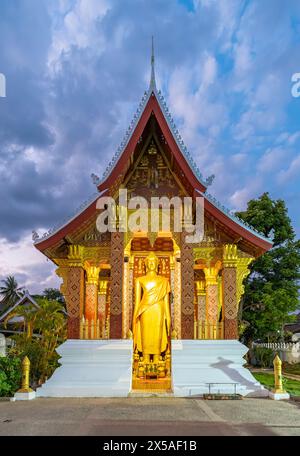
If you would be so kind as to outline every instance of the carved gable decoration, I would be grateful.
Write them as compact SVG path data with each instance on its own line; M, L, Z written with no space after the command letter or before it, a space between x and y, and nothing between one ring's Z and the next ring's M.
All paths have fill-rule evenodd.
M157 145L154 139L152 139L141 155L136 163L132 165L125 179L125 187L127 188L129 197L138 196L142 196L149 199L152 196L168 196L166 197L178 196L182 194L182 192L171 171L161 149Z
M110 245L110 241L111 235L109 232L101 233L97 230L96 223L95 226L87 232L82 236L82 244L85 245L101 245L108 246Z

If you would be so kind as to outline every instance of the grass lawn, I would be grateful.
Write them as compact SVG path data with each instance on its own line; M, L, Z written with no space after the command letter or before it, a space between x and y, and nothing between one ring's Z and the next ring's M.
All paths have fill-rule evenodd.
M283 387L286 391L292 395L296 396L300 396L300 381L288 379L283 376ZM253 376L262 384L269 389L270 389L274 388L274 375L270 373L252 372Z

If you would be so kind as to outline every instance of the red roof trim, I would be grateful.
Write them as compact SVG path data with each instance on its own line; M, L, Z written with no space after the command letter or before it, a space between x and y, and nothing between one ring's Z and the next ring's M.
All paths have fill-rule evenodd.
M97 200L95 200L85 209L72 220L56 232L49 236L49 237L34 244L38 250L43 251L51 247L56 243L75 230L86 220L90 218L96 212L96 208ZM99 193L99 197L101 196Z
M181 152L171 131L154 92L152 92L141 116L131 136L129 141L117 163L115 165L110 174L105 181L101 182L98 187L99 190L110 187L122 172L126 164L134 150L137 143L145 128L151 114L153 112L168 144L175 157L179 163L183 172L188 179L192 187L198 188L200 191L204 192L207 188L197 179L190 166Z
M221 211L208 200L205 197L205 202L204 206L206 210L218 220L218 221L232 229L235 233L261 249L265 252L271 248L273 244L271 241L267 241L252 233L248 230L242 226L237 223Z
M205 197L205 209L219 221L219 222L228 227L239 236L240 236L262 250L264 252L269 250L272 246L272 242L264 240L254 234L231 219L216 207L208 200ZM38 250L43 251L52 246L71 232L75 230L86 220L92 216L96 211L96 205L97 201L93 201L86 209L70 222L61 229L45 240L35 244L35 246Z

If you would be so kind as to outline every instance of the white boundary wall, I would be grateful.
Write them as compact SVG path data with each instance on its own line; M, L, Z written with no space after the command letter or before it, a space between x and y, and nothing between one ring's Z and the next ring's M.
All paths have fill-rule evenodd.
M262 347L272 349L275 353L277 352L279 356L282 361L287 362L291 364L300 362L300 342L294 343L288 343L280 342L278 343L254 343L253 342L252 347Z

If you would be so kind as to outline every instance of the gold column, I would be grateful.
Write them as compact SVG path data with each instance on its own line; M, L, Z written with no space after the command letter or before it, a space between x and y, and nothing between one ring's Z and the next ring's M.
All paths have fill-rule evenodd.
M206 300L205 281L201 280L196 282L197 307L197 312L198 316L197 327L198 325L197 338L199 339L203 339L204 337L204 325L206 318Z
M111 337L111 315L110 311L111 305L111 281L108 285L107 296L107 310L105 328L105 338L110 339Z
M85 269L87 274L86 286L85 291L86 289L85 300L85 320L90 322L94 321L95 323L97 319L97 311L98 289L98 285L100 268L95 266L85 265Z
M174 272L175 268L175 259L173 255L171 256L170 257L170 277L171 293L173 300L172 298L171 305L171 310L170 308L171 314L171 327L173 328L175 327L174 320L175 322L174 311L174 296L175 280L175 276Z
M128 306L129 312L128 310L129 316L129 329L133 328L132 327L133 307L133 296L134 268L134 257L132 256L130 256L129 265L129 277L128 296Z
M132 326L133 306L133 277L134 261L134 257L131 253L131 243L132 239L130 234L126 233L124 239L124 243L126 246L124 250L124 257L123 282L123 287L122 294L123 298L122 303L122 338L126 339L131 337L132 333L131 330Z
M177 257L175 257L174 266L174 330L176 331L176 335L178 339L181 339L181 265L180 261L177 261Z
M102 339L106 337L105 331L106 317L106 307L107 295L108 281L106 280L101 280L99 281L98 302L98 318L101 330L100 332L100 336Z
M206 281L206 322L208 326L206 338L215 339L217 338L218 308L219 306L218 287L218 274L220 270L221 266L221 261L217 261L214 267L208 267L204 268L205 277Z
M128 291L129 285L129 261L125 261L127 262L124 262L123 273L123 289L122 310L122 338L126 340L129 329L129 295Z

